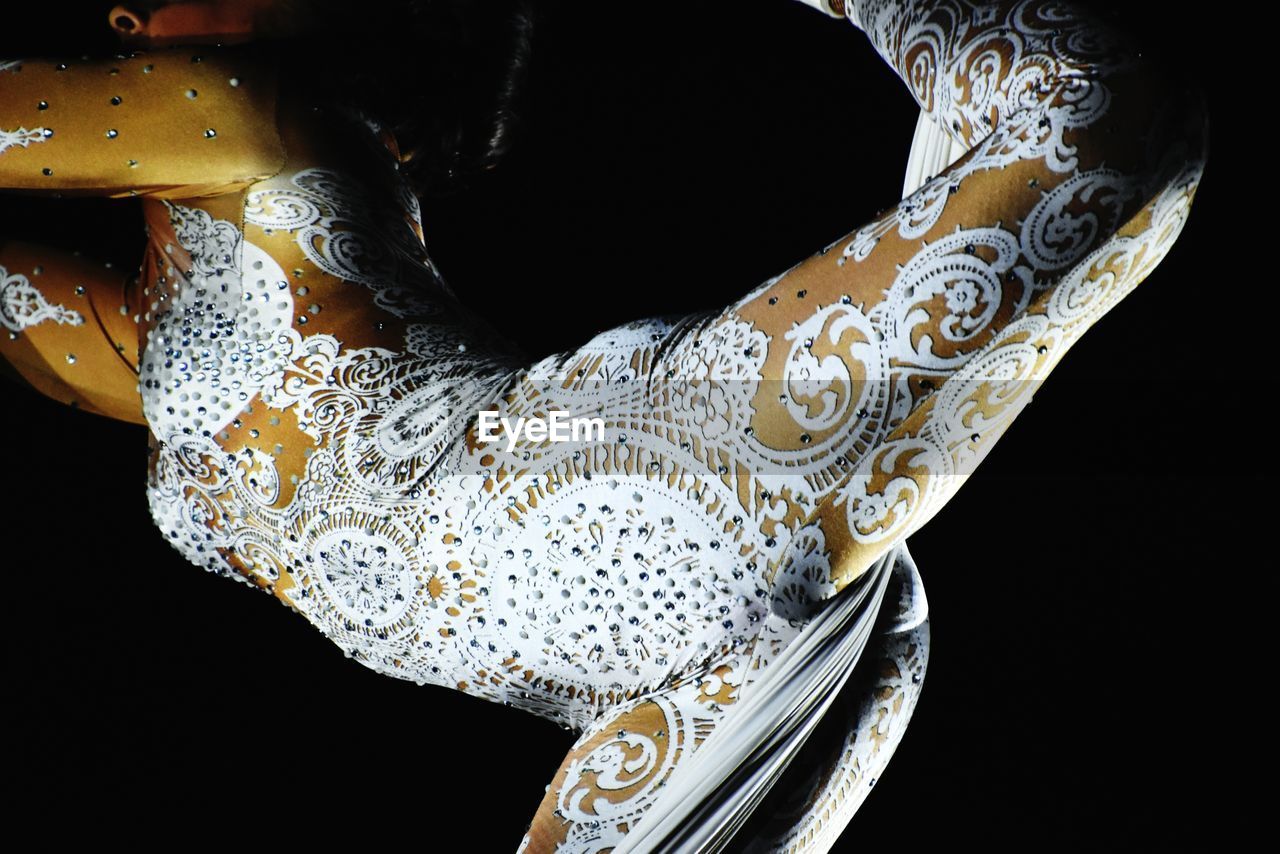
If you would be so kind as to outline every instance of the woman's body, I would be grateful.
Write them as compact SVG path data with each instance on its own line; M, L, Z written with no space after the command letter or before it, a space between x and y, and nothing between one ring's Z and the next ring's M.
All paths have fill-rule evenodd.
M1147 68L1092 40L1101 30L1026 2L975 15L864 3L851 8L883 54L910 79L921 103L976 150L886 216L713 315L635 324L529 368L447 292L423 251L414 197L398 174L393 140L368 121L246 52L182 49L101 63L35 64L4 72L0 176L9 188L143 195L150 241L137 290L30 248L4 246L5 356L45 393L148 425L154 438L149 497L160 530L194 563L256 583L301 612L352 655L377 670L518 705L585 731L556 776L531 830L532 847L616 845L676 765L711 732L813 608L860 578L946 499L1082 329L1154 267L1181 227L1200 169L1199 114L1177 106ZM915 618L873 645L898 676L852 701L851 752L816 782L807 820L815 836L841 826L866 790L847 792L888 758L919 690L924 638ZM475 425L481 409L510 417L561 410L605 419L606 442L481 443ZM1018 79L1013 96L978 83Z

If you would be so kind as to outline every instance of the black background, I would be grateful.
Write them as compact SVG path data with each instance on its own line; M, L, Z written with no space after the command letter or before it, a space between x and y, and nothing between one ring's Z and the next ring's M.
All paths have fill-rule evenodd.
M1118 14L1154 51L1209 90L1214 141L1208 169L1183 237L1151 277L1083 339L968 485L910 544L928 584L934 644L923 697L901 749L836 850L893 843L977 842L1001 848L1098 841L1148 844L1220 835L1244 816L1230 765L1258 749L1242 715L1270 664L1246 634L1265 607L1254 543L1268 535L1260 499L1273 380L1263 348L1274 331L1268 202L1261 184L1266 145L1241 141L1268 94L1246 62L1259 48L1245 21L1155 14L1147 4ZM409 844L431 851L513 849L574 736L540 720L453 692L398 682L362 669L271 598L188 566L151 527L144 498L145 436L140 429L71 411L6 384L0 418L5 633L4 773L12 821L56 839L85 832L169 840L290 836L295 842ZM783 0L746 4L665 1L639 4L543 3L525 135L508 162L471 193L425 210L428 246L459 294L536 355L577 345L594 332L633 318L719 306L862 223L897 199L916 112L906 91L855 30ZM126 266L136 263L141 228L130 202L56 202L0 197L0 235L55 239ZM7 55L28 55L100 27L92 2L31 10L31 23L7 21L0 42ZM184 817L187 836L160 835L162 817Z

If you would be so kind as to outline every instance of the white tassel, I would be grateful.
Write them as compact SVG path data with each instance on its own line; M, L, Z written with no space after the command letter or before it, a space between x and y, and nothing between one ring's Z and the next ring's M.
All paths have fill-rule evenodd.
M832 599L767 668L747 697L738 703L694 754L675 769L658 798L615 852L713 852L725 846L784 770L846 683L872 632L897 555L894 549L869 569L860 580Z
M953 139L922 110L917 121L904 179L902 197L906 198L917 190L930 179L941 173L968 151L963 144Z

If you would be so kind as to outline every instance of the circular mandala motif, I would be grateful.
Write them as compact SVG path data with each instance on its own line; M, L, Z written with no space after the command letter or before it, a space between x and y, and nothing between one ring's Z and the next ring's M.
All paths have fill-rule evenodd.
M402 616L411 603L416 585L415 576L404 553L391 541L368 533L363 530L341 529L326 533L317 539L312 549L319 570L312 576L326 598L352 623L369 628L381 628L393 623Z
M640 476L623 476L604 480L581 478L539 502L539 506L508 527L490 567L494 588L488 620L481 631L482 645L521 661L565 684L624 687L655 683L738 639L751 637L767 606L755 593L759 578L746 568L758 559L755 541L730 511L724 487L691 478L680 494L673 494L665 481L655 482Z

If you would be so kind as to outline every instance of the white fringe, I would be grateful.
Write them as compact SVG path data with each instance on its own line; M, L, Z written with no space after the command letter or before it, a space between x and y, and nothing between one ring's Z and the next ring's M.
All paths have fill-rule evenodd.
M967 151L963 144L952 139L922 109L917 121L904 179L902 195L904 199L913 193L929 180L942 172Z
M897 548L879 560L859 580L831 600L769 666L752 687L750 694L733 708L696 752L674 770L662 793L615 852L714 852L725 846L790 762L846 683L872 632L897 555Z

